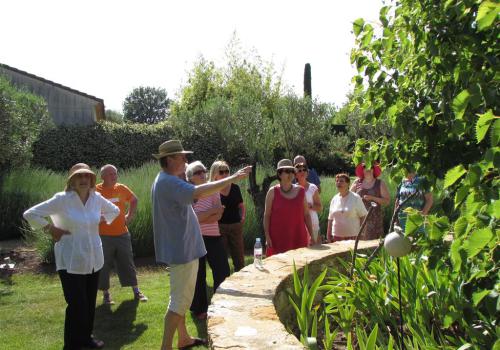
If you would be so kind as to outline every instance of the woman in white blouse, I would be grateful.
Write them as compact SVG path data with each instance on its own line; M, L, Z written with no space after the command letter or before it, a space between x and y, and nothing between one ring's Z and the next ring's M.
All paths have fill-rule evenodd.
M64 332L64 349L99 348L105 346L103 342L92 337L98 280L98 274L103 265L104 258L98 229L100 220L104 220L109 224L119 215L119 208L95 191L96 176L92 171L89 166L83 163L78 163L70 169L65 191L57 193L50 199L27 210L23 215L33 228L42 228L52 236L55 242L54 250L57 270L60 277L65 299L67 303ZM47 220L49 216L52 223Z
M328 242L346 240L354 240L359 232L361 224L367 214L367 211L360 196L357 194L349 190L350 180L349 176L346 174L336 174L336 185L338 192L331 200L328 221L327 236Z
M311 240L311 244L321 244L322 242L321 236L319 234L320 227L319 226L319 219L318 215L322 210L322 205L321 200L319 195L319 191L318 187L314 184L307 181L309 170L306 163L298 163L294 165L296 169L295 176L297 183L305 189L306 200L309 208L309 214L311 218L312 228Z

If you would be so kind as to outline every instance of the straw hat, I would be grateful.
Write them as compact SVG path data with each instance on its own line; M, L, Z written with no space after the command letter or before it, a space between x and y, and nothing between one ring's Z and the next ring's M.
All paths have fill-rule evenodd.
M295 169L295 168L292 161L288 159L283 159L279 161L277 165L277 170L283 169L287 168L296 170Z
M160 159L167 156L175 154L191 154L194 152L190 151L185 151L180 141L178 140L170 140L163 143L159 146L158 151L159 153L155 154L151 154L157 159Z
M91 186L92 187L94 187L96 182L96 175L90 168L87 164L83 163L77 163L70 168L67 180L67 186L69 187L72 177L78 174L88 174L92 175Z

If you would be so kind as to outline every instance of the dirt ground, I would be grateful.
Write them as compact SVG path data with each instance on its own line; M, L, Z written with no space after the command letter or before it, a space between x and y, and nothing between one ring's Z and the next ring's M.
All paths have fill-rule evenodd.
M10 257L11 261L15 263L14 273L23 273L27 272L42 273L55 273L55 265L51 264L43 263L40 258L36 249L32 247L26 246L22 240L8 240L6 241L0 241L0 263L1 265L6 257ZM135 263L137 268L146 267L150 267L154 268L157 267L154 257L142 257L140 258L135 258Z
M0 264L3 263L6 257L10 257L11 261L15 263L15 273L21 273L30 271L33 272L44 272L46 273L55 272L53 265L42 263L40 258L35 248L26 246L22 240L8 240L6 241L0 241Z

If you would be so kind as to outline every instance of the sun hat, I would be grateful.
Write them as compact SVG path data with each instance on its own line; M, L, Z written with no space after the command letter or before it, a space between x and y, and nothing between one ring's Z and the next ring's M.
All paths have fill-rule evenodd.
M190 151L185 151L180 141L178 140L170 140L163 143L159 146L158 151L159 153L155 154L151 154L157 159L160 159L167 156L177 154L191 154L194 152Z
M68 174L67 183L67 185L68 189L72 178L76 175L79 174L88 174L92 175L91 186L92 187L94 187L96 182L96 175L87 164L83 163L77 163L71 167Z
M364 175L365 163L361 163L356 167L355 172L356 176L361 179L365 176ZM373 175L376 179L377 178L381 175L382 171L381 166L380 168L379 164L374 162L372 166L373 171Z
M288 159L283 159L279 161L277 165L277 170L283 169L287 168L296 170L295 169L295 168L292 161Z

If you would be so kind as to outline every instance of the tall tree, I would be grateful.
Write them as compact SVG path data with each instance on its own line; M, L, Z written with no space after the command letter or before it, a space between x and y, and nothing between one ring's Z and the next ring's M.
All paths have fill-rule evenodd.
M165 89L152 87L140 87L134 89L126 98L123 104L124 119L126 120L138 123L144 123L153 124L161 121L167 118L170 101L167 97L167 93Z
M284 156L291 157L299 152L309 154L319 151L319 147L327 147L326 119L330 116L329 106L303 99L285 91L280 76L276 75L272 64L263 62L260 58L248 55L234 45L230 45L230 49L227 53L228 63L220 67L201 58L190 73L189 82L182 90L180 99L173 104L170 119L177 132L183 139L202 140L203 144L200 148L210 147L217 150L224 155L243 154L243 161L253 164L254 170L250 177L250 191L255 207L257 218L262 222L265 198L270 185L275 178L275 171L265 174L261 183L257 179L257 165L264 166L264 169L274 169L276 157Z
M312 97L312 88L311 65L308 63L305 64L304 73L304 97Z

